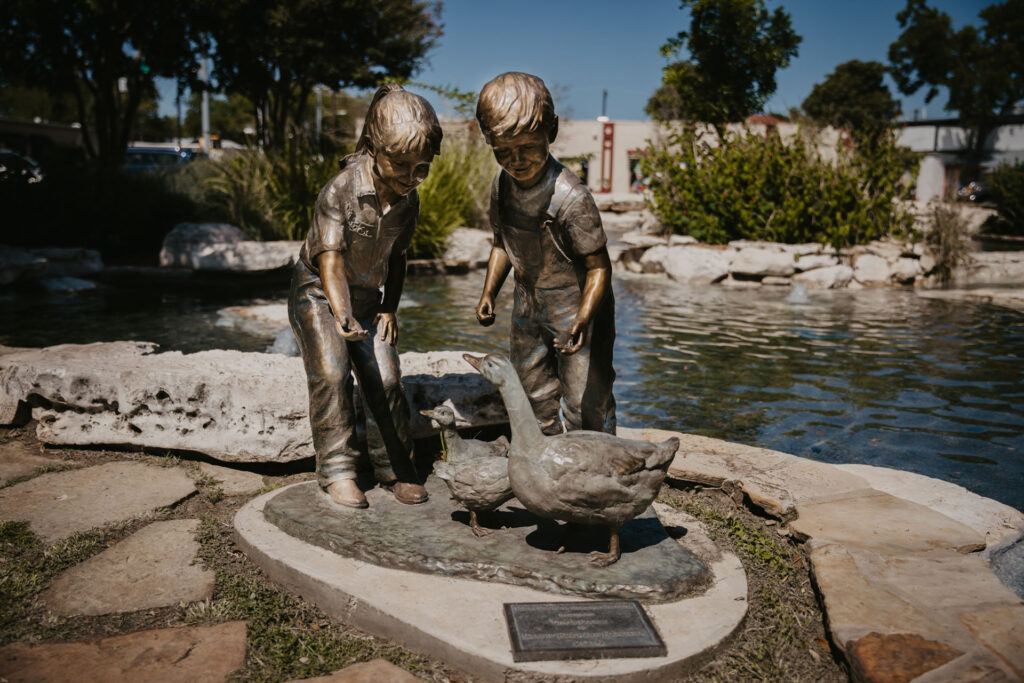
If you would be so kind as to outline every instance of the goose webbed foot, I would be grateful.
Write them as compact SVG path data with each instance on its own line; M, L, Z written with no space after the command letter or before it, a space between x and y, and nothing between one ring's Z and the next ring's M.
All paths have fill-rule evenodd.
M597 551L589 553L588 558L589 562L598 567L606 567L614 563L619 560L621 555L619 534L617 529L610 529L610 533L609 552L605 553Z
M485 537L494 533L493 530L484 528L479 525L477 514L475 511L470 511L470 525L472 533L478 537Z

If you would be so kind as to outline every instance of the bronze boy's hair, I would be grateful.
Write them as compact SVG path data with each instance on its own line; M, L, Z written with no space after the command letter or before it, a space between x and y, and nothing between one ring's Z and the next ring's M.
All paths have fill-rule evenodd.
M403 153L415 150L429 149L435 156L439 154L443 133L435 112L427 100L420 96L406 91L399 84L389 83L379 88L370 103L362 131L356 146L356 153L372 151L383 151L387 153Z
M496 77L483 86L479 96L476 116L485 138L489 141L495 136L513 136L540 130L550 136L557 120L551 95L541 79L533 75L520 72L506 72Z

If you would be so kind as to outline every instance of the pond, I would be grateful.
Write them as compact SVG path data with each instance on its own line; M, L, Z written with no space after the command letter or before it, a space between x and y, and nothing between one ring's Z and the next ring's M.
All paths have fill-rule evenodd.
M920 298L910 290L812 291L799 302L786 290L686 286L657 276L616 275L617 335L615 365L619 424L631 427L648 426L695 433L760 446L830 463L862 463L903 469L947 480L1024 510L1024 315L996 306ZM0 344L27 346L123 339L147 340L185 353L210 348L265 349L274 335L246 333L218 324L220 307L250 303L282 303L287 292L280 286L238 288L104 290L76 295L29 296L9 293L0 296ZM465 276L410 276L399 318L401 351L453 349L503 353L507 348L511 282L499 300L498 322L493 328L480 328L473 315L483 276L480 272Z

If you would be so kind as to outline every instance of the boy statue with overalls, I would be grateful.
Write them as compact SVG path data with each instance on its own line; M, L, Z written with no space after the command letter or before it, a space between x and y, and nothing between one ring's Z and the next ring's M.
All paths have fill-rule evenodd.
M599 212L589 191L575 175L549 154L549 147L556 137L558 126L551 95L541 79L525 73L511 72L499 75L484 86L479 97L476 119L501 169L493 182L489 217L494 235L483 291L475 314L481 325L488 326L495 322L494 301L510 271L515 273L514 305L510 339L510 357L545 434L567 431L583 429L615 433L616 422L613 383L614 303L611 286L611 267Z

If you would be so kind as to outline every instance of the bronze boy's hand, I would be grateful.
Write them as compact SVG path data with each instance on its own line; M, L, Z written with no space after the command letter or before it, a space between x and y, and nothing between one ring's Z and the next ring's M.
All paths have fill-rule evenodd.
M363 328L357 320L349 314L336 315L336 326L342 338L348 341L357 341L367 338L369 332Z
M385 341L390 345L394 346L397 341L397 319L395 313L378 313L373 322L377 326L380 340Z
M553 342L553 346L560 352L565 355L570 355L575 353L581 349L584 343L588 324L576 319L571 326L565 343L556 337Z
M479 323L483 326L491 326L495 321L496 317L494 311L494 306L493 299L485 293L481 298L476 311L476 316Z

